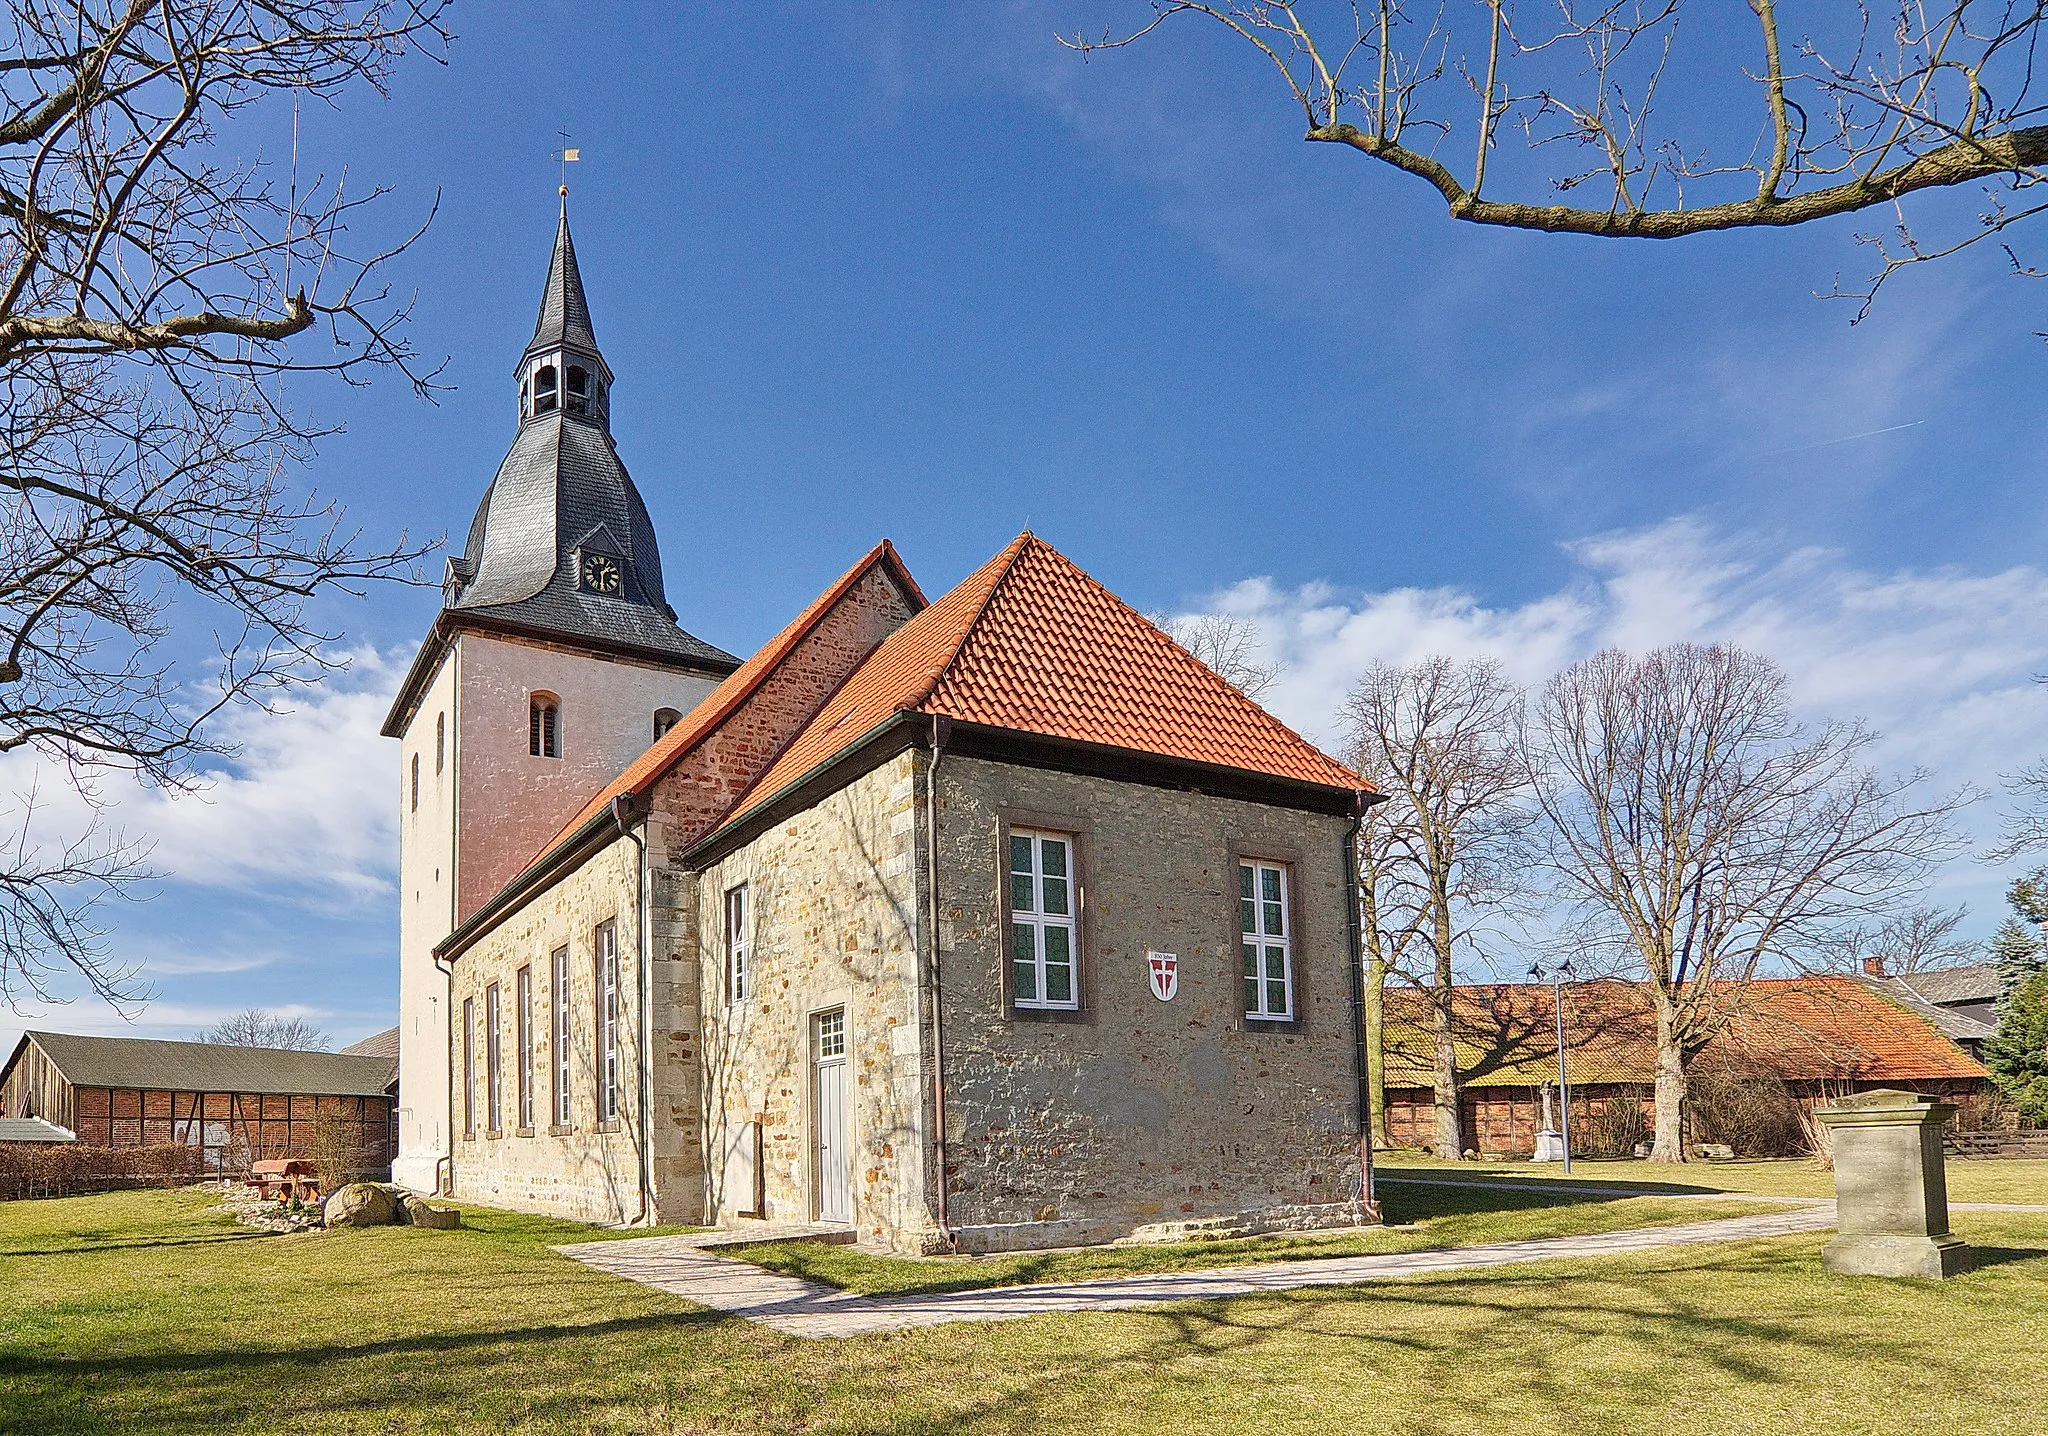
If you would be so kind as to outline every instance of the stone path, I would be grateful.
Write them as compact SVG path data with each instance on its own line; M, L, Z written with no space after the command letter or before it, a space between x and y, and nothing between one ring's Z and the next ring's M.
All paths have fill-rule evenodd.
M1825 1202L1780 1212L1584 1236L1530 1239L1474 1247L1328 1258L909 1297L877 1298L848 1293L708 1253L693 1237L658 1237L560 1246L554 1250L585 1264L795 1336L840 1339L964 1321L1004 1321L1044 1314L1120 1310L1178 1301L1216 1299L1375 1281L1554 1259L1591 1257L1704 1243L1751 1240L1827 1229L1834 1224L1833 1204Z

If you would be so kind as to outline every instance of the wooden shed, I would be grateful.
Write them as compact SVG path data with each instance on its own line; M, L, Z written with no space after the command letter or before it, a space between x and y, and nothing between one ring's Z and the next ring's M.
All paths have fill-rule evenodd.
M203 1147L210 1163L217 1159L243 1160L305 1153L320 1115L337 1114L355 1128L366 1167L388 1165L392 1152L394 1062L387 1057L29 1031L23 1035L0 1074L0 1118L41 1118L71 1130L83 1145L118 1147L175 1143Z

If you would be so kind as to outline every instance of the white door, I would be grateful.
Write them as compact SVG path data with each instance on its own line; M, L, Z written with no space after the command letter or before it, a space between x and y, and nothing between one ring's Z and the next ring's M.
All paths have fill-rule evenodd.
M816 1218L822 1222L844 1223L850 1221L851 1170L848 1147L848 1116L846 1086L846 1021L844 1009L818 1014L813 1023L814 1068L815 1072L813 1106L816 1188Z

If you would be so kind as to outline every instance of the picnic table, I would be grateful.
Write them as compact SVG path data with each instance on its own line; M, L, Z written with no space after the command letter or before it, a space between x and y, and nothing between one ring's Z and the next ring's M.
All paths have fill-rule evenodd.
M304 1201L317 1200L320 1195L317 1176L312 1162L301 1159L279 1159L254 1162L251 1169L252 1182L264 1196L287 1200L295 1196Z

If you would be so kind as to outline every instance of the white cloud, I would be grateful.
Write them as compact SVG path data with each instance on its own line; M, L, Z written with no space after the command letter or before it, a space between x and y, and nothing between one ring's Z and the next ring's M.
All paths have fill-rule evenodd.
M231 710L217 719L214 734L240 750L193 792L157 790L114 775L102 780L97 797L110 825L151 849L151 866L168 882L279 895L317 906L376 898L392 890L396 862L397 748L379 736L380 721L403 671L390 659L368 649L352 654L349 668L318 685L288 694L273 712L250 707ZM0 764L0 813L14 810L33 784L38 796L37 833L45 842L83 831L93 811L61 778L37 770L33 756L19 752ZM183 971L232 971L236 968L186 966Z
M1638 651L1677 640L1730 641L1772 656L1788 671L1797 708L1809 719L1863 717L1882 733L1881 761L1893 768L1931 767L1944 786L1967 782L1995 790L1999 775L2048 752L2048 691L2031 680L2048 668L2048 570L2029 565L1984 574L1953 568L1875 572L1857 567L1832 550L1775 545L1764 536L1722 532L1688 516L1643 529L1599 535L1565 546L1575 570L1558 590L1501 607L1464 588L1349 591L1321 583L1287 591L1263 579L1244 580L1209 597L1202 606L1257 622L1269 655L1287 665L1267 704L1299 730L1335 745L1337 711L1350 684L1370 661L1412 662L1429 653L1497 657L1520 682L1534 686L1568 662L1610 645ZM1949 866L1940 884L1944 901L1970 900L1979 925L1996 919L2001 875L1965 858ZM1980 837L1995 828L1995 803L1972 810Z

